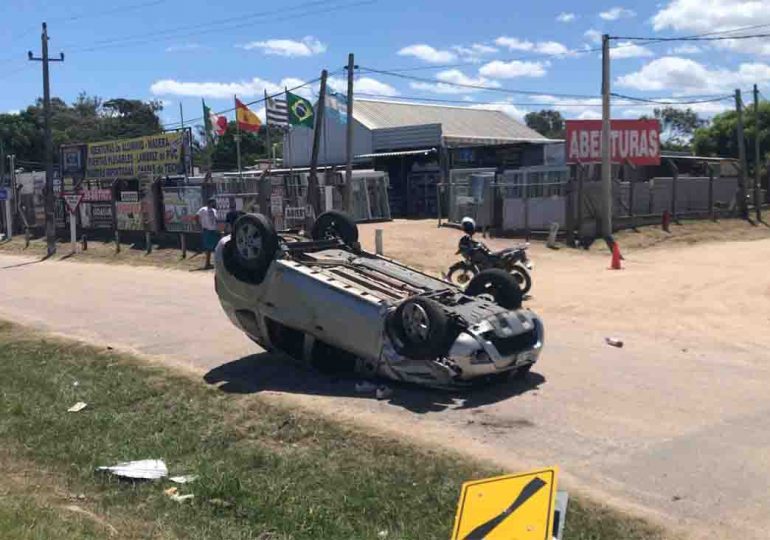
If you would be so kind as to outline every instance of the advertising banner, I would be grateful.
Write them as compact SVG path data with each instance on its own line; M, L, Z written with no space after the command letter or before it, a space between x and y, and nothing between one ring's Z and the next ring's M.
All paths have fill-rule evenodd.
M141 202L116 202L115 206L116 210L116 220L118 230L127 231L140 231L144 230L144 220Z
M627 162L637 165L660 165L660 145L659 141L660 125L657 120L611 120L611 162L621 164ZM594 163L601 162L602 120L566 120L566 151L568 163Z
M190 143L188 130L141 137L87 144L86 177L90 179L111 179L144 177L151 178L189 173Z
M195 186L181 186L179 187L164 187L162 191L163 195L164 221L166 231L171 232L199 232L200 228L195 219L196 214L203 204L202 193L201 187Z

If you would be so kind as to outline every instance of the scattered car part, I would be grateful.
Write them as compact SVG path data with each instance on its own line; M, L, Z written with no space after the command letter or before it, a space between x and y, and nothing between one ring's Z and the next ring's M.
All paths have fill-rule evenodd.
M523 295L522 291L519 287L515 277L509 273L501 269L494 268L484 270L474 277L468 285L465 292L470 296L489 295L493 298L496 303L507 309L518 309L522 306Z
M86 408L87 404L84 402L77 402L69 408L68 407L67 412L79 412Z
M97 468L97 470L106 471L116 476L125 478L136 479L155 480L168 476L168 471L165 462L161 460L151 459L142 460L120 463L113 466L102 466Z

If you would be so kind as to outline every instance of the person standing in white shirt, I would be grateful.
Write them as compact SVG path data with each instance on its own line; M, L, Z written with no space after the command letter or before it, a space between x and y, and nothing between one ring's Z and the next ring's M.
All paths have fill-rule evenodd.
M207 200L207 205L200 208L196 214L196 218L202 229L202 245L205 252L205 264L204 268L207 269L213 268L210 261L211 254L214 250L220 238L217 221L216 201L214 197Z

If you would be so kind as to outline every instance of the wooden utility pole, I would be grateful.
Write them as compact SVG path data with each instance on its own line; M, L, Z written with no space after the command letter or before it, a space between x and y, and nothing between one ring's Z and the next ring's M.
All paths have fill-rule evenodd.
M738 181L738 196L737 207L740 213L741 218L748 219L747 196L747 162L744 133L743 114L742 115L743 107L740 89L735 89L735 101L737 117L737 138L739 154L740 169Z
M760 177L760 134L759 111L759 94L758 87L755 83L753 87L754 107L754 124L755 128L754 145L755 162L754 165L754 190L753 190L756 219L758 223L761 222Z
M605 33L602 37L602 138L601 149L602 165L601 169L602 181L602 198L603 202L602 209L602 233L604 237L609 237L612 233L612 177L611 152L610 85L610 56L609 45L610 37Z
M323 129L326 95L327 70L323 69L321 75L319 98L315 114L315 119L310 169L310 174L308 186L308 202L312 207L317 217L320 210L320 205L317 173L318 157L320 142L320 136Z
M28 51L28 60L42 62L43 74L44 114L44 133L46 174L44 195L45 215L45 228L47 244L47 256L52 256L56 251L55 224L55 203L53 189L53 146L50 123L51 118L49 68L49 62L64 62L64 54L60 53L59 59L49 59L48 44L47 24L43 21L42 26L41 43L42 57L34 57L32 51Z
M267 158L269 161L269 168L273 168L275 165L271 156L271 139L270 128L269 115L267 114L268 104L269 98L266 89L264 89L265 115L265 124L264 124L266 136L266 142Z
M234 96L235 110L236 135L234 135L234 139L236 143L237 165L239 179L241 182L243 178L242 175L241 148L241 141L240 124L238 120L238 111L237 96Z
M346 212L352 213L352 171L353 149L353 99L355 66L354 61L354 54L350 53L348 57L347 74L347 111L346 134L346 160L345 183L343 191L343 207Z

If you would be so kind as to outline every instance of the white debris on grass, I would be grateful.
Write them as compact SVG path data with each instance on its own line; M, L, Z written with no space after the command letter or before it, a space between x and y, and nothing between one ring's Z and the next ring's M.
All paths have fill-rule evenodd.
M156 480L168 476L168 470L164 461L153 459L142 460L120 463L113 466L106 466L98 467L98 470L107 471L114 475L121 477L135 479Z
M191 499L195 496L192 494L188 494L182 495L178 493L178 487L172 487L164 490L164 494L168 496L171 499L177 502L182 502Z
M87 404L84 402L77 402L69 408L66 410L69 412L79 412L86 408Z
M182 475L178 476L169 477L169 480L175 483L183 484L195 481L199 477L196 475Z

